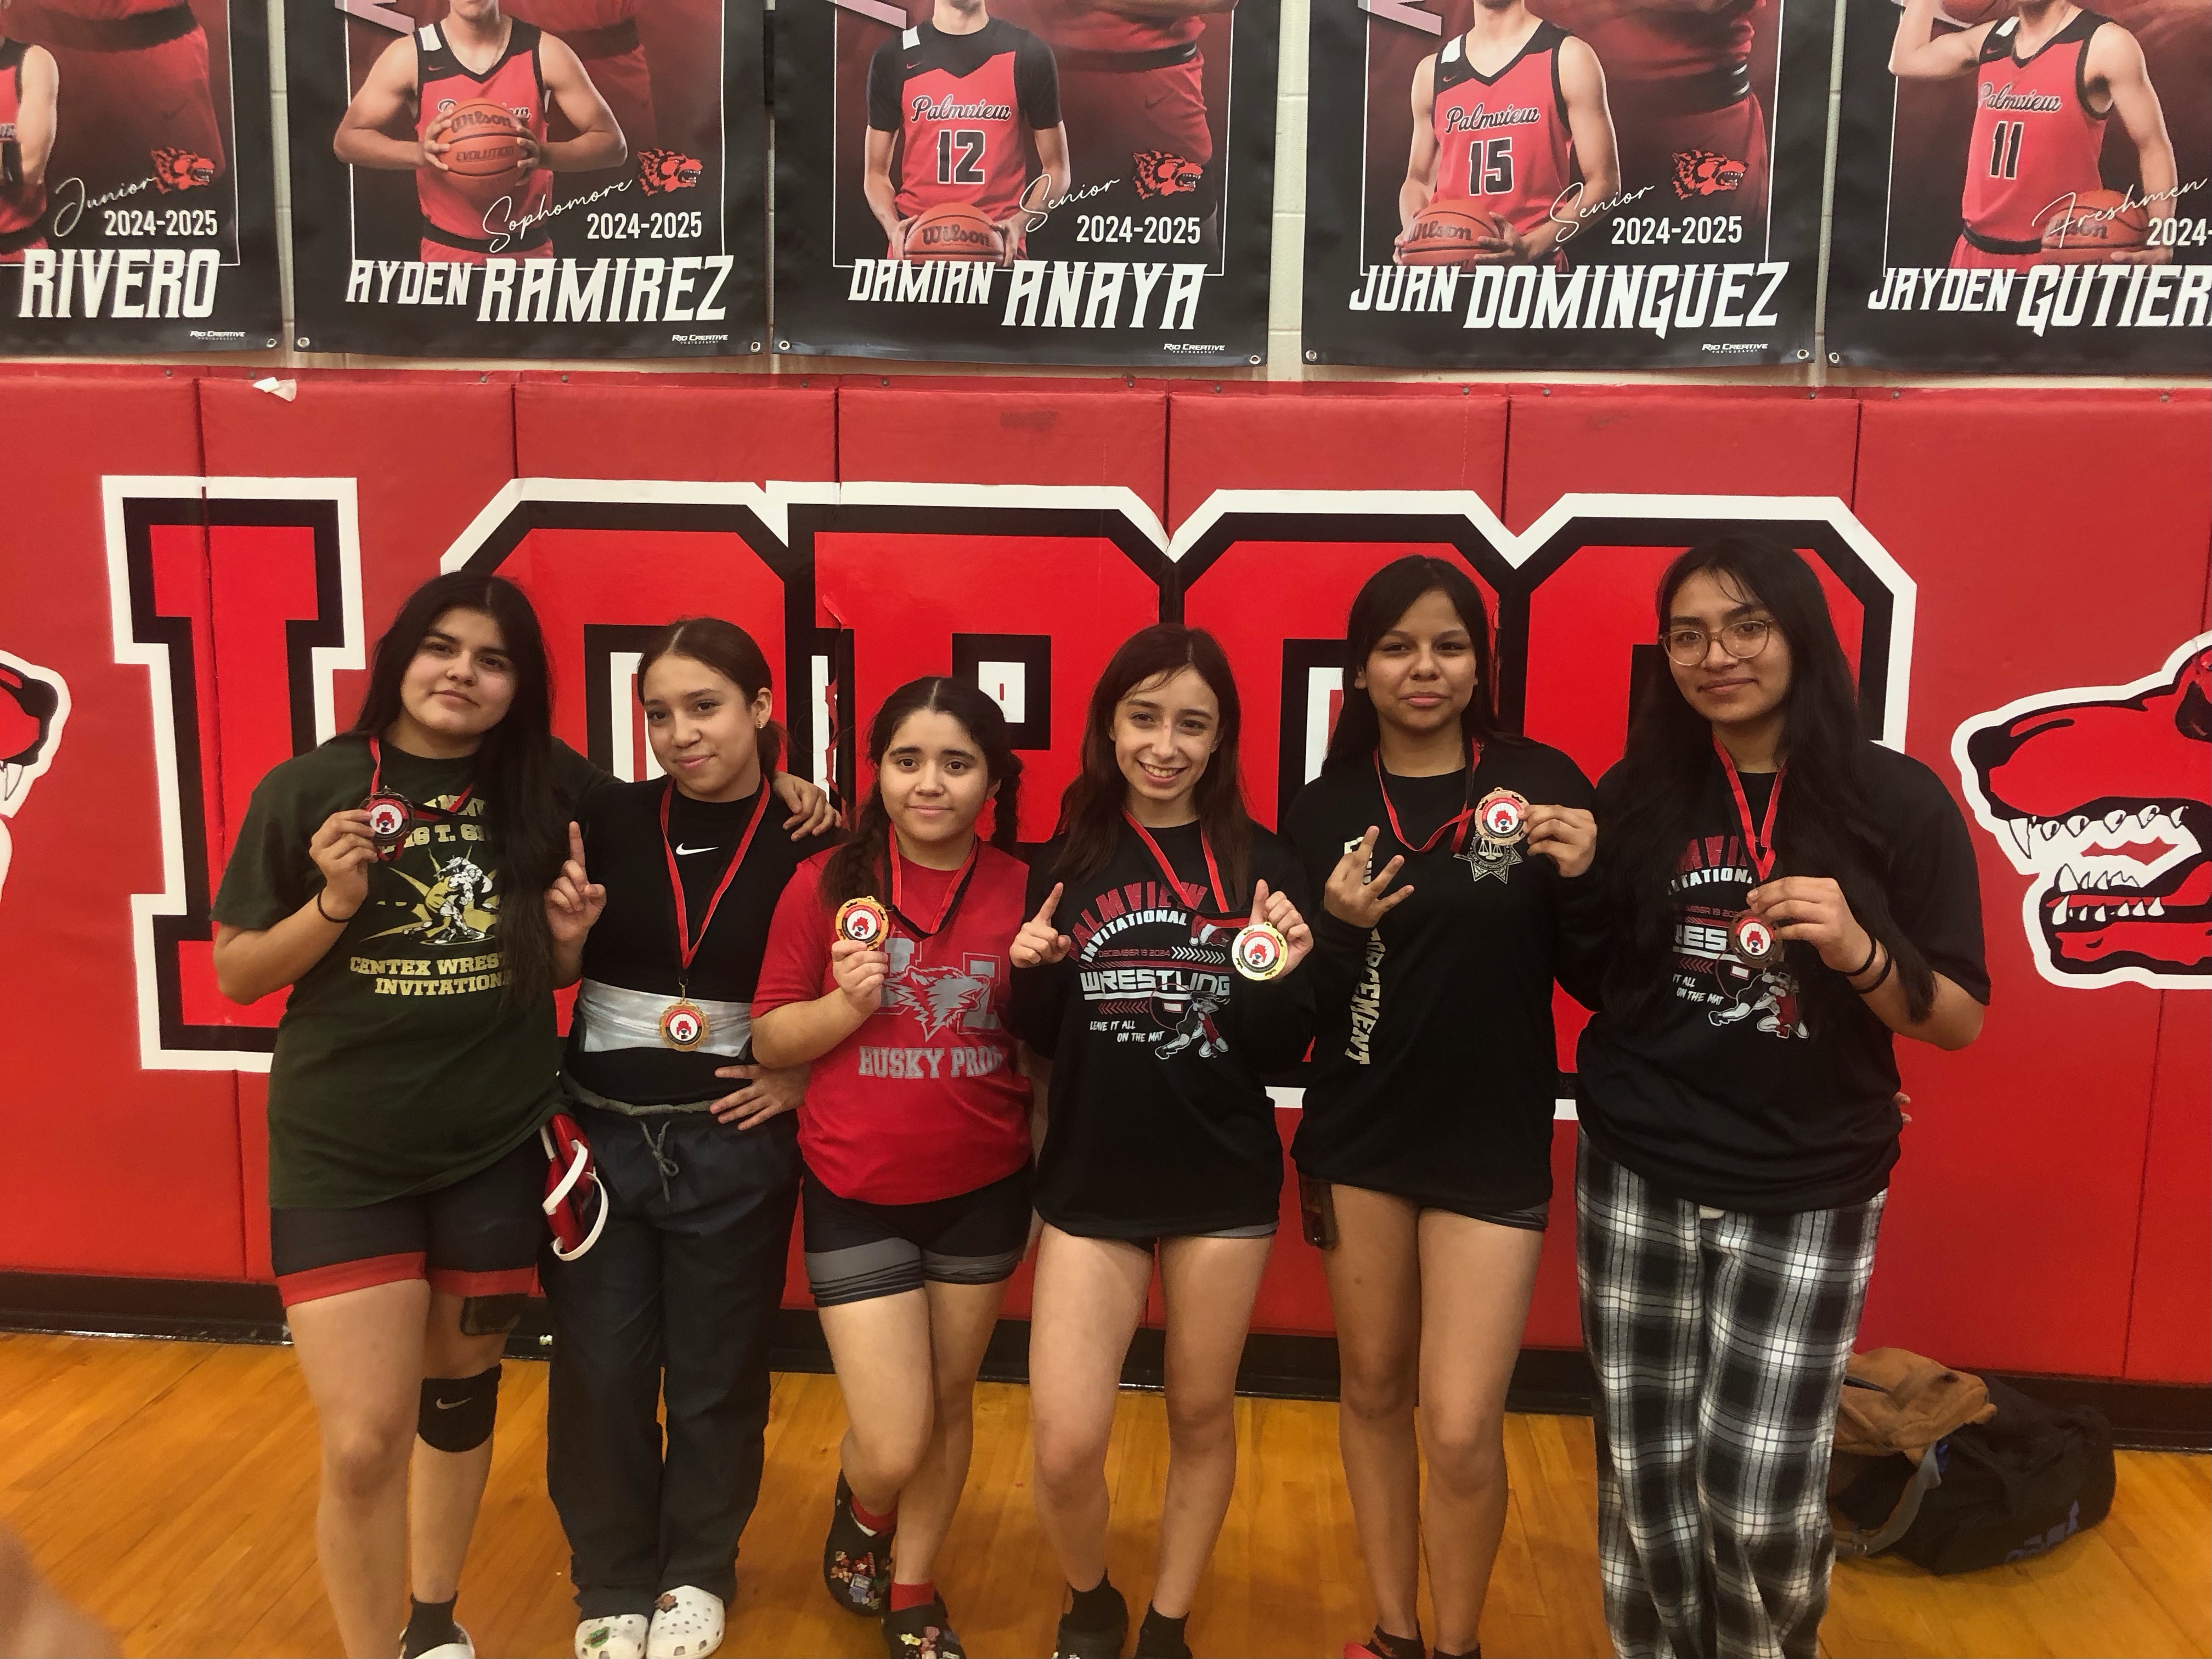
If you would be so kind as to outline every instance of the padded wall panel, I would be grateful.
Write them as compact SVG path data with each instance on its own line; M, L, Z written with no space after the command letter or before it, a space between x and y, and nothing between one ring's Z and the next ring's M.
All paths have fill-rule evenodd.
M1524 529L1562 495L1573 491L1850 496L1858 405L1848 396L1812 395L1801 389L1659 390L1645 392L1613 388L1584 392L1554 388L1550 395L1516 391L1512 398L1503 519L1516 532Z
M2129 682L2152 672L2201 624L2212 489L2203 463L2206 400L2022 393L1915 393L1865 402L1855 506L1861 520L1919 583L1908 749L1960 791L1950 739L1961 722L2022 696ZM1868 1342L1892 1342L1986 1366L2118 1376L2126 1362L2159 1032L2159 993L2132 983L2081 989L2049 982L2022 919L2022 896L2035 877L2019 873L1990 830L1974 825L1994 998L1982 1038L1955 1055L1901 1042L1902 1071L1914 1101L1868 1310ZM2153 480L2109 530L2054 509L2054 478ZM2102 799L2112 786L2090 758L2071 781L2081 803ZM2203 1053L2196 1053L2194 1109L2202 1145ZM2150 1302L2169 1318L2163 1281L2147 1280ZM2034 847L2069 846L2062 831L2038 832ZM2189 1316L2203 1315L2200 1273Z
M1328 395L1311 390L1266 389L1244 381L1212 391L1184 384L1170 398L1168 470L1169 523L1180 526L1214 490L1266 489L1474 490L1495 509L1502 497L1508 404L1500 390L1454 386L1365 388Z
M841 479L994 484L1122 486L1132 489L1157 514L1164 514L1167 397L1148 386L1126 386L1112 382L918 382L893 380L887 385L854 385L849 379L838 392L838 476Z
M213 732L214 711L187 646L205 640L208 588L197 490L165 504L172 522L116 560L125 570L123 633L177 647L175 668L118 663L102 502L103 475L198 475L199 453L191 381L157 371L0 374L9 418L9 512L0 574L0 753L20 766L0 803L0 1103L16 1179L0 1222L0 1268L235 1279L245 1273L235 1080L228 1071L157 1072L140 1068L132 894L160 895L165 886L162 794L205 820L157 767L156 688L173 689L187 756ZM132 591L143 595L142 629L131 625ZM183 847L166 849L182 872Z
M2212 1376L2212 1305L2205 1294L2212 1280L2212 1231L2205 1224L2212 1208L2212 1113L2207 1113L2207 1055L2212 1055L2212 1000L2197 993L2170 991L2163 994L2124 1374L2132 1380L2202 1383Z
M808 390L793 379L726 375L575 374L572 379L539 371L523 377L514 387L516 471L525 477L750 481L829 479L835 470L836 392L826 385Z

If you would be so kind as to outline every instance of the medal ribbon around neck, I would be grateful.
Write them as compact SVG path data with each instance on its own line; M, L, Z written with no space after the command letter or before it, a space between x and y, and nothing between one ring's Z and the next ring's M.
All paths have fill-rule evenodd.
M1171 890L1194 915L1205 917L1200 901L1210 895L1217 903L1216 919L1225 918L1230 909L1227 890L1222 880L1210 841L1200 825L1200 842L1207 872L1209 887L1201 889L1182 881L1175 872L1169 860L1150 831L1124 808L1123 817L1147 848Z
M902 866L903 860L893 830L887 847L890 892L889 908L891 914L917 941L932 938L948 925L966 891L978 860L982 842L981 836L972 836L969 852L931 926L925 929L916 924L903 907Z
M427 822L441 822L458 817L474 793L475 782L473 778L449 808L434 808L409 800L407 804L410 818L418 817ZM385 792L380 786L381 757L380 738L372 735L367 741L373 767L370 791L371 799L388 793L396 795L398 792Z
M1451 831L1451 851L1455 856L1463 849L1478 809L1473 797L1473 782L1482 757L1482 744L1478 741L1473 744L1466 775L1466 788L1462 810L1440 825L1428 838L1416 845L1401 826L1382 767L1379 744L1373 757L1376 778L1393 837L1410 854L1423 854L1432 850L1447 831Z
M1747 797L1735 763L1717 735L1712 742L1729 781L1748 856L1761 884L1767 880L1778 855L1772 840L1778 809L1786 773L1786 762L1777 769L1762 825L1754 832Z
M765 816L770 795L768 780L763 776L755 807L739 842L707 905L696 939L689 928L685 888L669 836L671 803L676 790L672 779L666 784L658 811L665 857L672 889L680 954L679 997L688 995L688 974L721 901L732 884Z

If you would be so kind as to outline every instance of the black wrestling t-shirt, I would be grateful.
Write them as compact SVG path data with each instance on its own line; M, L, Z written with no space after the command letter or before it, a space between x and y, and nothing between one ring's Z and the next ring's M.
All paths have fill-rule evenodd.
M1552 1127L1559 1090L1552 1003L1564 890L1589 885L1565 881L1550 859L1518 848L1510 862L1455 855L1449 831L1428 853L1413 853L1395 836L1372 763L1360 763L1308 783L1285 822L1316 896L1341 856L1372 825L1381 831L1372 860L1377 870L1402 853L1407 861L1394 885L1414 890L1370 931L1335 919L1317 896L1314 908L1316 1023L1313 1070L1292 1151L1302 1173L1465 1212L1487 1214L1531 1208L1550 1197ZM1401 826L1415 846L1494 787L1515 789L1533 803L1588 808L1593 793L1582 771L1561 751L1532 742L1501 738L1486 744L1470 786L1468 772L1387 780Z
M1278 1218L1283 1153L1263 1076L1296 1064L1309 1042L1311 1009L1304 963L1270 982L1243 979L1230 963L1229 943L1249 914L1249 888L1235 894L1225 915L1209 896L1199 917L1170 889L1145 844L1125 825L1106 868L1065 891L1054 919L1074 948L1061 963L1013 971L1010 1018L1016 1033L1054 1062L1035 1205L1044 1219L1075 1235L1121 1237L1191 1235L1267 1224ZM1284 842L1255 826L1251 872L1308 915L1303 875ZM1209 882L1198 828L1194 824L1151 831L1181 883L1197 891ZM1060 841L1037 851L1030 876L1024 915L1034 915L1054 884Z
M1718 757L1711 758L1697 823L1670 881L1675 912L1672 953L1659 964L1668 990L1639 1021L1607 1003L1584 1031L1578 1048L1583 1129L1603 1154L1683 1200L1754 1213L1791 1213L1860 1203L1882 1191L1899 1152L1894 1035L1802 944L1754 969L1729 954L1726 928L1759 880L1744 847L1740 817ZM1870 744L1864 761L1869 814L1892 835L1887 867L1875 872L1898 927L1939 973L1984 1003L1989 1000L1977 870L1968 830L1948 791L1922 763ZM1828 874L1792 866L1788 851L1793 799L1785 777L1775 835L1782 853L1772 876ZM1617 768L1598 787L1599 858L1603 860L1607 821L1620 810ZM1742 775L1753 821L1763 823L1774 775ZM1625 920L1614 917L1607 948L1625 951Z

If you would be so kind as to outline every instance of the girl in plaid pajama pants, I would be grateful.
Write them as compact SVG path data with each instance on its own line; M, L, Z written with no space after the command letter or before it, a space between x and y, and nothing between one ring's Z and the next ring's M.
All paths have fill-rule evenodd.
M1668 676L1644 698L1624 757L1597 787L1598 893L1584 940L1603 993L1579 1048L1578 1235L1583 1332L1596 1376L1601 1566L1608 1626L1622 1656L1812 1656L1825 1606L1833 1548L1824 1497L1834 1412L1857 1326L1901 1124L1894 1035L1956 1049L1975 1038L1988 995L1972 847L1957 805L1927 767L1862 737L1853 683L1816 576L1794 551L1731 536L1687 550L1662 578L1656 617Z

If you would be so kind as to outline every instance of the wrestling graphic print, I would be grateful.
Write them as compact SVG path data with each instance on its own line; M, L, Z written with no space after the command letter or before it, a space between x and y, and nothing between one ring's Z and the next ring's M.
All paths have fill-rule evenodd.
M1117 1043L1150 1046L1155 1057L1164 1062L1191 1050L1201 1060L1228 1053L1229 1044L1216 1019L1231 998L1236 975L1230 954L1237 924L1212 922L1193 914L1181 896L1158 880L1132 882L1101 896L1079 915L1069 934L1091 1031Z

